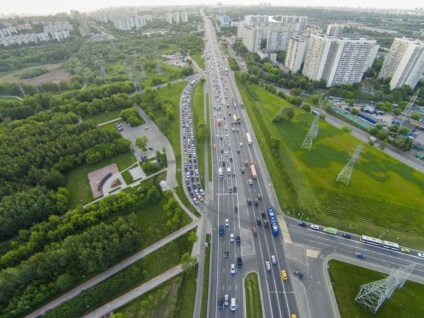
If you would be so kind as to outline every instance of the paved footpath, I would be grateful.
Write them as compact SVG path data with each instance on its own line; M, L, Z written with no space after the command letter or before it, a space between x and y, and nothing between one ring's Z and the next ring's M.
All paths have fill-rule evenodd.
M78 286L72 290L51 302L28 315L26 317L30 318L39 316L45 313L45 312L58 306L62 303L71 299L76 296L82 291L87 289L99 283L120 271L130 265L161 247L174 240L180 236L186 233L200 224L201 220L202 219L198 219L191 223L171 234L145 249L135 254L104 272L96 276L83 284Z
M176 266L147 282L139 286L125 294L111 301L105 305L88 314L83 317L88 318L101 317L111 312L116 309L121 307L127 303L135 299L141 295L149 291L159 285L176 276L182 272L181 264Z

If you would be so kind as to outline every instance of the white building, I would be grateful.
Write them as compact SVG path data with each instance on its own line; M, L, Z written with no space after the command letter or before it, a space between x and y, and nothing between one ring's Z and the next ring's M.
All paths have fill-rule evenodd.
M303 74L312 80L318 81L324 79L327 83L327 88L334 85L351 84L360 82L364 74L371 66L377 54L379 47L375 40L360 38L354 39L329 37L325 35L311 35L307 53L303 70Z
M261 59L268 58L272 63L276 63L276 59L277 55L275 52L272 52L264 49L262 50L258 50L257 53Z
M246 26L251 26L254 24L267 24L269 19L269 16L265 15L246 15L244 18L244 22Z
M173 22L175 22L177 24L181 23L180 22L180 16L179 12L173 12L172 16L173 18Z
M289 39L288 48L286 52L285 62L284 65L293 73L295 73L299 71L302 65L304 59L306 47L306 42L303 40L296 37L294 37Z
M262 34L262 30L261 28L257 26L251 27L245 26L244 30L243 39L243 43L250 52L256 52L261 49Z
M329 24L327 28L326 35L328 36L341 37L343 34L343 26L335 23L333 24Z
M188 16L187 12L181 12L180 15L181 22L185 23L188 22Z
M143 16L137 15L135 16L121 16L123 17L113 19L113 23L115 28L122 30L137 30L141 29L145 24L146 26L146 22Z
M240 40L241 39L243 38L245 23L244 21L238 21L237 24L237 36Z
M380 78L392 78L390 82L390 88L392 89L401 87L408 84L411 88L415 88L419 80L424 75L424 42L403 37L404 38L395 38L390 50L386 57L379 75Z
M165 15L165 19L167 23L168 22L170 24L174 23L173 22L173 14L169 12L168 11Z

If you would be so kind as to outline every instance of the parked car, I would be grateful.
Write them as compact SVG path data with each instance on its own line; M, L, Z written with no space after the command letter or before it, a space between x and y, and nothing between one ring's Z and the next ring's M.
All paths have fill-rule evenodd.
M299 272L301 271L295 270L294 271L295 276L299 277L297 278L302 278L303 277L303 273Z

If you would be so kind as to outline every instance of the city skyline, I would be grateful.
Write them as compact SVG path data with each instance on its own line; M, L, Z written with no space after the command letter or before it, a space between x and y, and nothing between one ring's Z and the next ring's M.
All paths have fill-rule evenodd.
M30 0L17 0L8 2L2 4L2 13L6 15L13 14L25 15L26 14L40 15L45 14L52 14L60 12L68 12L71 10L78 10L82 12L87 12L109 7L128 6L152 6L151 2L140 0L122 0L118 2L111 0L76 0L64 3L51 0L40 0L35 2ZM415 0L405 0L401 2L390 0L377 0L373 1L371 6L368 0L356 0L353 5L351 1L345 0L320 0L319 2L312 0L298 0L295 6L324 6L362 8L400 9L407 9L424 8L422 2ZM178 3L178 6L201 4L206 5L215 5L218 1L214 0L198 1L200 0L184 0ZM261 3L261 1L231 0L229 1L220 1L224 5L256 5ZM290 3L273 0L269 1L262 1L265 3L271 3L272 6L294 6ZM177 6L173 0L159 0L154 3L155 6L164 5L172 5Z

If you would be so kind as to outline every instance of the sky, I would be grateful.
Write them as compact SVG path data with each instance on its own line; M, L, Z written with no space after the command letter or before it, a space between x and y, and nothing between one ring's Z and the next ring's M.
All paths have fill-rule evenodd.
M72 9L84 12L90 11L111 6L125 6L162 5L207 4L216 4L218 0L158 0L154 1L140 0L1 0L0 9L0 14L8 14L12 13L23 14L53 14L59 12L68 12ZM365 0L298 0L294 1L282 0L259 0L255 1L251 0L219 0L224 4L241 4L245 5L254 4L258 4L262 2L270 3L275 6L280 5L295 6L293 5L306 6L310 5L315 6L319 5L326 6L366 7L381 8L413 9L418 7L423 8L424 4L423 0Z

